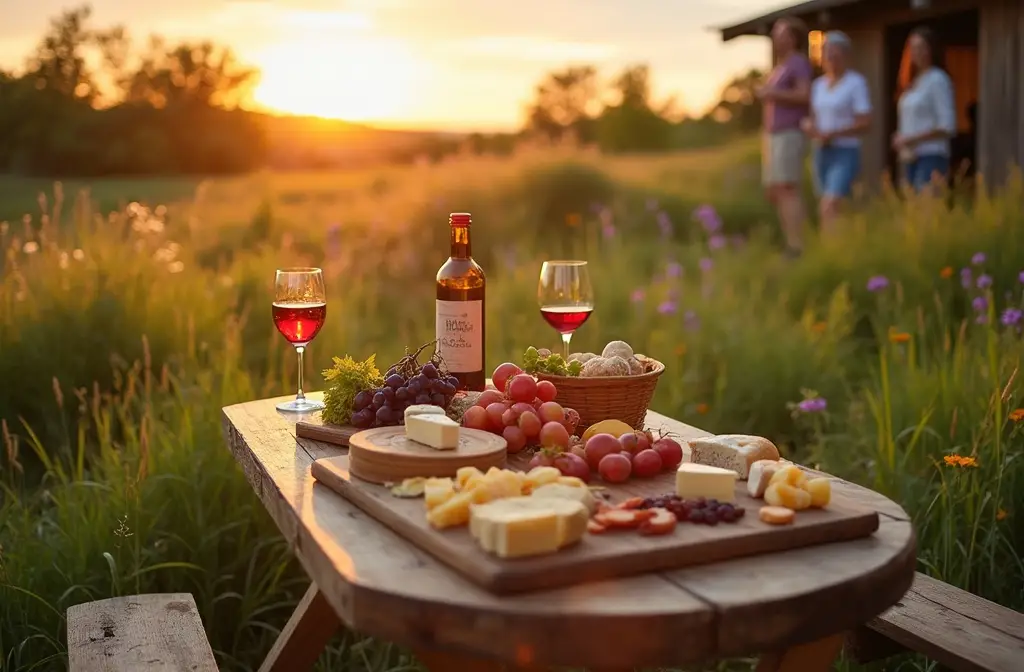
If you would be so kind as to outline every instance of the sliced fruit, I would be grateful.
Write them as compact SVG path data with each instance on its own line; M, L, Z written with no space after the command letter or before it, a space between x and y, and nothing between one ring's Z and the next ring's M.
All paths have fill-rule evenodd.
M597 434L604 433L611 434L617 439L624 434L628 432L633 432L634 428L621 420L613 419L610 419L601 421L590 426L584 433L581 438L584 443L591 437Z
M677 522L677 518L672 512L662 508L648 509L655 514L640 525L639 532L645 535L662 535L671 533L675 529Z

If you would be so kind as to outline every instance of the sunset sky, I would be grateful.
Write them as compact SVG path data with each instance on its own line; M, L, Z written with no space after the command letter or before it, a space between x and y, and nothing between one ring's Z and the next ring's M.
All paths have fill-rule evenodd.
M122 22L140 42L151 32L179 39L209 38L233 47L241 59L264 71L254 99L258 105L278 111L375 122L382 126L463 130L510 130L520 125L534 85L547 71L572 63L593 63L606 78L626 64L645 62L651 66L657 96L675 95L688 111L703 111L714 99L724 79L749 67L766 65L768 43L758 38L744 38L725 45L710 28L785 4L781 0L467 0L91 0L97 27ZM27 4L6 0L0 25L0 68L19 68L51 19L75 0L35 0Z

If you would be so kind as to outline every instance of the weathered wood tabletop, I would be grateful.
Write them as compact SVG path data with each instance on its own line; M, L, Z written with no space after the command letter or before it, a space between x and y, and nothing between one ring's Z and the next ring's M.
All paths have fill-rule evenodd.
M386 528L310 476L314 459L345 454L341 447L295 437L294 426L300 416L279 413L274 406L282 399L265 399L224 408L224 423L228 444L245 475L314 582L260 670L303 670L313 663L340 626L411 647L432 671L498 670L501 664L541 670L543 665L569 665L601 670L680 665L716 658L763 654L759 671L814 672L828 669L842 647L843 634L894 605L912 585L916 561L914 533L907 514L896 503L867 489L833 478L832 488L880 513L879 531L867 538L543 592L500 597L481 589ZM667 429L685 438L709 433L649 411L646 426Z

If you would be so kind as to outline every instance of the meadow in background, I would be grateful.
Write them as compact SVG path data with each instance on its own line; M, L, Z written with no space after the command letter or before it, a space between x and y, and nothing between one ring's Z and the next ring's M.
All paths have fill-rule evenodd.
M270 315L274 268L295 264L320 265L327 279L328 321L307 355L307 379L315 390L332 355L377 356L384 365L433 337L433 275L448 253L447 213L466 210L474 215L473 252L488 274L487 365L519 360L525 347L557 344L534 303L538 268L546 258L573 256L591 260L596 312L572 342L581 351L618 338L667 363L652 408L710 431L758 433L772 438L789 457L883 492L912 514L919 539L919 570L1015 609L1024 608L1024 498L1021 310L1024 305L1024 184L1017 176L1002 194L952 206L888 194L863 206L834 239L816 242L798 262L782 259L768 206L759 195L758 144L753 140L684 155L609 158L577 150L520 151L511 158L453 156L436 165L335 173L262 174L213 180L99 183L82 193L79 184L0 181L0 332L0 489L0 670L63 669L63 614L70 604L121 594L180 591L194 594L222 670L247 670L262 659L308 581L222 442L220 410L224 405L294 391L294 354L273 328ZM384 642L343 637L321 662L321 669L416 670L412 656ZM899 658L871 669L897 669Z

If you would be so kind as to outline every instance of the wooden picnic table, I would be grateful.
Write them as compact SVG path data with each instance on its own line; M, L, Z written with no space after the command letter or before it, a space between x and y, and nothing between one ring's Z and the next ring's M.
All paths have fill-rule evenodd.
M832 488L880 513L880 529L868 538L540 592L501 597L487 592L386 528L310 475L313 460L344 454L345 448L295 437L296 416L279 413L274 407L283 397L228 406L223 410L227 442L246 476L313 581L260 670L308 670L341 627L410 647L432 672L473 672L506 669L542 669L551 664L606 670L682 665L706 660L762 654L758 672L819 672L829 669L843 646L844 634L896 604L913 583L916 560L915 535L907 514L894 502L870 490L833 477ZM646 426L666 429L684 437L705 436L709 433L649 411Z

